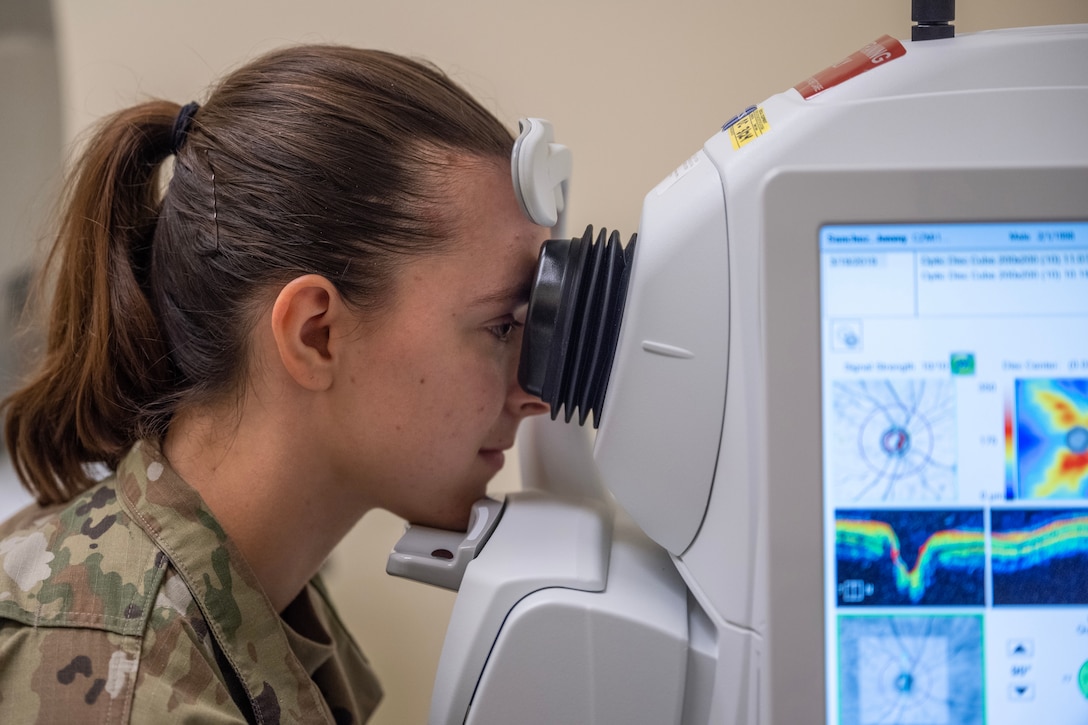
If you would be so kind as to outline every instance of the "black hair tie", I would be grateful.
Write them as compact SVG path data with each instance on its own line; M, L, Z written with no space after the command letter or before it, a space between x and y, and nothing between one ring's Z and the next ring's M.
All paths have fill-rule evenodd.
M180 151L186 140L192 121L200 106L197 102L191 102L181 107L175 119L171 133L171 153L176 155Z

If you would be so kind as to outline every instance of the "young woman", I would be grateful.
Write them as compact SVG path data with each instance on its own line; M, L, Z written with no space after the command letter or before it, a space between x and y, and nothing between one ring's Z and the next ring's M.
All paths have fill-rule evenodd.
M547 407L516 384L522 309L544 229L526 220L516 203L509 174L510 132L466 93L433 68L388 53L314 45L274 52L229 75L202 105L149 102L107 118L90 141L72 179L49 264L53 289L44 359L34 377L5 401L7 445L18 473L40 503L0 526L0 722L363 722L381 695L371 669L335 615L315 574L331 550L368 509L380 507L416 523L459 529L513 442L519 421ZM104 464L113 474L96 483L91 464Z

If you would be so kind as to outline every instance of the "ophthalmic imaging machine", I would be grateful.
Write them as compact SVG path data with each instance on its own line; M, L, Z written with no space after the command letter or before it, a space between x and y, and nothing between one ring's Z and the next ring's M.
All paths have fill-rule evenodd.
M910 41L883 36L838 63L736 115L646 196L636 237L604 233L548 240L540 251L525 333L519 382L551 404L553 418L528 421L520 441L525 491L477 504L467 534L409 527L389 558L389 572L458 590L433 692L431 725L657 725L1088 724L1088 26L1041 27L954 35L947 17L921 19ZM572 159L544 121L527 119L515 153L514 176L525 211L540 224L558 224Z

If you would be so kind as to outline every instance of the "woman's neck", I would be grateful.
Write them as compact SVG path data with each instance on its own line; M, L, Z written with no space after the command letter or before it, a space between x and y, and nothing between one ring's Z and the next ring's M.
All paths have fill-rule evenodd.
M282 611L315 575L332 550L369 508L362 500L346 500L343 486L316 452L321 449L307 440L307 427L299 420L287 420L285 412L244 404L235 416L212 410L192 411L175 416L163 445L164 455L178 474L199 493L214 516L245 557L276 611Z

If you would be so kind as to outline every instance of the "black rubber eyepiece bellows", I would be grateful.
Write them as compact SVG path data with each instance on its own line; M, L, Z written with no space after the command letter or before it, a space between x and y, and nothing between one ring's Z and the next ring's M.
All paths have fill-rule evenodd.
M560 408L565 408L565 420L569 422L577 409L579 424L583 424L592 411L594 428L598 426L615 351L626 295L631 263L636 241L634 234L625 248L620 244L619 232L602 229L594 243L593 228L589 226L581 238L549 240L542 246L530 295L518 375L520 385L550 405L552 419L557 418Z

